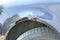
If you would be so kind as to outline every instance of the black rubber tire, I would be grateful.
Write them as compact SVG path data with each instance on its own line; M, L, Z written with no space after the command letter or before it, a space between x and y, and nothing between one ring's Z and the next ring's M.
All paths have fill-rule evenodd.
M49 33L51 32L51 30L49 30L50 28L49 28L44 24L39 22L36 22L31 20L26 20L26 21L21 22L19 24L17 24L15 26L12 27L12 29L8 33L5 40L17 40L17 39L19 36L23 35L24 33L27 32L27 34L29 35L29 32L32 35L32 32L28 31L32 29L38 31L35 33L35 31L33 31L33 35L34 33L36 34L37 33L38 34L40 31L39 28L43 27L44 28L47 27L48 30L50 31L48 31L47 30L45 31L45 29L41 29L42 31L41 32L47 33L48 32ZM34 29L34 28L38 28L38 29ZM55 38L57 38L57 36ZM47 31L47 32L46 31ZM54 33L53 34L54 34ZM26 35L26 34L25 34ZM26 36L25 36L26 37Z
M49 28L45 27L37 27L39 28L35 28L30 30L19 36L16 40L60 40L57 35L53 32L54 31Z
M11 28L11 29L8 33L6 37L6 40L15 40L21 35L27 31L31 29L43 26L47 26L43 24L44 23L36 22L31 20L27 20L22 22L21 22L18 24L17 24Z

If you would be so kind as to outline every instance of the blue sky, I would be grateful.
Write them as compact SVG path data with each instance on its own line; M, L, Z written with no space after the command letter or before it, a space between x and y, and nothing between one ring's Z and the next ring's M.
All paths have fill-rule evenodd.
M43 4L43 3L60 3L60 0L0 0L0 5L3 5L4 8L4 10L3 10L4 12L2 13L2 15L0 15L0 23L2 23L3 24L4 21L9 17L9 16L14 14L12 10L9 14L10 8L8 12L8 9L6 10L6 8L9 8L14 6L18 6L18 5L26 5L26 4L39 4L39 3L42 3ZM6 11L5 11L6 10Z
M0 6L1 4L4 5L6 7L8 7L18 5L23 5L30 4L34 4L41 3L39 4L48 3L60 3L60 0L0 0Z

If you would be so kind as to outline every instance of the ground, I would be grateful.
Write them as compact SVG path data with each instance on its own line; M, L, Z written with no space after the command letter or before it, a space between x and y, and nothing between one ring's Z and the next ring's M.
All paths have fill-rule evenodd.
M0 40L5 40L6 35L5 37L5 35L0 35Z

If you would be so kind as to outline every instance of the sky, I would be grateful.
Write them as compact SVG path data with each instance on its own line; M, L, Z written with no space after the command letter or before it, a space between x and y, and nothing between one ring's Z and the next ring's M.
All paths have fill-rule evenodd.
M42 3L48 3L46 2L55 3L60 3L60 1L58 0L0 0L0 5L3 5L4 8L10 7L18 5L24 5L29 4ZM8 17L7 11L6 13L2 13L2 15L0 15L0 21L3 25L3 23ZM10 15L12 15L11 13Z
M8 7L16 5L21 5L30 4L34 4L37 3L35 4L39 3L43 3L41 4L46 3L60 3L60 0L0 0L0 5L5 5L3 6Z
M0 5L4 4L9 1L5 0L0 0Z

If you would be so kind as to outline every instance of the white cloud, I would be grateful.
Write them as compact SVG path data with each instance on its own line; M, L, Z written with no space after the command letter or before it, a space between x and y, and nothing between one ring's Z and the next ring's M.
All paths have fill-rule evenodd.
M0 5L4 4L8 2L8 0L0 0Z
M0 15L0 23L3 24L4 22L8 17L9 16L5 13L2 13L2 15Z

